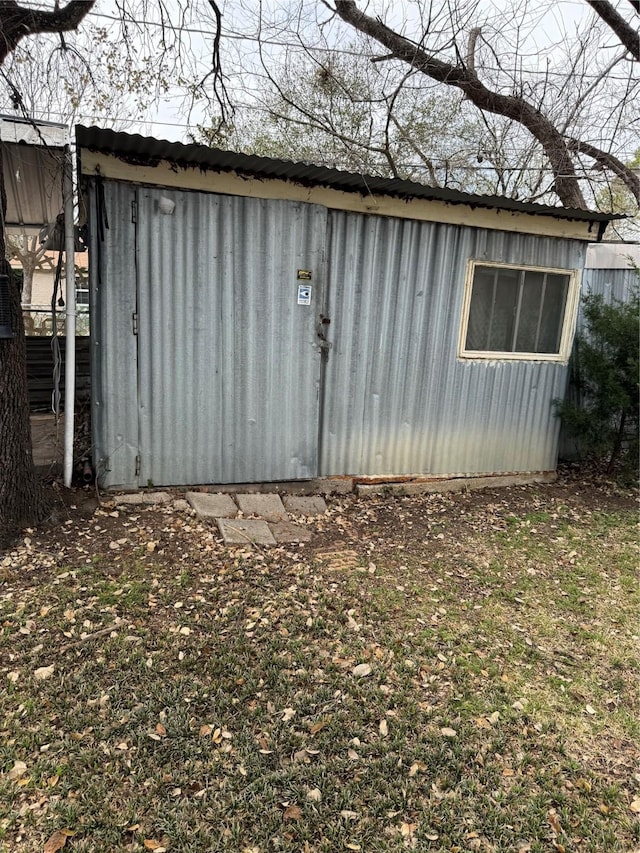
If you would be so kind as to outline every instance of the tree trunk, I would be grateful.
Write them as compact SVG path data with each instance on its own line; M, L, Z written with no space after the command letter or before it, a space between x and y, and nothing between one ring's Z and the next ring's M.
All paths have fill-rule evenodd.
M607 474L610 475L614 472L615 465L622 449L625 431L627 411L625 409L622 413L616 434L613 447L607 468Z
M35 265L28 261L22 259L23 278L22 295L22 305L26 306L30 306L32 301L32 295L33 281L35 269Z
M0 271L9 275L9 295L11 320L14 337L0 340L0 537L21 527L38 523L46 517L47 507L41 482L36 474L33 462L26 367L26 350L20 293L5 257L5 231L0 228ZM6 196L2 166L0 157L0 201L4 213L6 209Z

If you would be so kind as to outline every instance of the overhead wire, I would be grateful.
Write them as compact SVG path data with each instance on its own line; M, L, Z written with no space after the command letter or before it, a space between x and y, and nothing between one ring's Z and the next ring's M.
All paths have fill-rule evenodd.
M378 53L367 54L357 50L353 49L314 45L306 45L301 42L295 42L283 41L259 35L240 32L225 28L223 32L223 39L234 41L248 41L266 45L302 51L306 53L310 52L351 56L355 58L374 58ZM191 35L199 35L211 38L215 37L215 33L211 29L207 29L180 24L171 27L176 33ZM164 30L168 29L166 23L145 18L135 18L129 15L126 19L127 24L142 27L154 27ZM551 75L563 78L567 75L560 71L528 69L524 73L531 75L536 75L547 78ZM86 18L100 18L116 23L121 23L123 19L116 15L112 15L102 12L90 11ZM629 80L629 74L625 76L608 76L607 79L615 81L625 81ZM585 79L598 79L599 74L584 73L579 76ZM505 71L501 67L484 65L484 69L490 71ZM33 4L23 3L28 6Z

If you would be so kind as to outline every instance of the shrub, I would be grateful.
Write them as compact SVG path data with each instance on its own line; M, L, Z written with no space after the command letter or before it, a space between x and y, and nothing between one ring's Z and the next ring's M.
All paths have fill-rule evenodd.
M576 394L573 400L556 401L556 409L563 422L569 436L575 439L579 454L584 457L606 461L608 475L618 469L626 475L638 475L639 431L639 375L640 291L637 287L626 302L616 300L607 305L601 295L588 295L583 298L583 310L586 323L586 332L577 338L573 358L573 378Z

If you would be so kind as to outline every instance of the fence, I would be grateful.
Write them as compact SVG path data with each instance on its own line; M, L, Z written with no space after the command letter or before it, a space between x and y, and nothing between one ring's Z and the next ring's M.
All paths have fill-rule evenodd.
M25 334L29 337L51 337L54 325L54 320L51 307L39 306L31 306L23 308L23 317L25 329ZM88 305L77 305L76 312L76 335L80 337L88 337L90 333L90 323ZM65 309L61 307L55 316L55 324L58 335L64 335L66 322Z
M50 411L52 402L54 362L51 344L51 337L37 336L28 336L26 340L27 360L27 374L30 408L32 412ZM76 338L76 399L80 401L88 400L90 395L90 339L86 336ZM60 388L62 405L64 405L64 366L65 354L64 337L60 341L61 369Z

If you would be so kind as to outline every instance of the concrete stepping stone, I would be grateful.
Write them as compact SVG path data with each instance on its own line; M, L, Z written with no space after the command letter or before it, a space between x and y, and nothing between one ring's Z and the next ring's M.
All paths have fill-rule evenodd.
M295 524L291 522L276 522L269 525L274 538L277 543L302 542L311 540L311 532L306 528Z
M299 515L311 517L326 514L327 508L324 498L320 496L304 496L284 495L283 502L286 510L295 515Z
M232 498L228 495L220 493L216 494L212 494L197 492L187 492L186 499L191 506L196 512L199 518L204 519L233 518L237 515L238 509Z
M170 502L172 500L172 496L165 492L135 492L116 496L115 500L118 505L158 505Z
M288 516L279 495L271 493L263 494L239 494L235 496L239 507L245 516L258 516L267 521L276 522L288 520Z
M218 518L217 523L226 545L245 545L249 544L268 545L275 545L276 541L266 521L257 519L242 519Z

